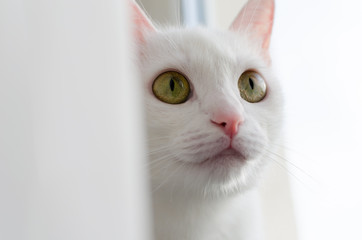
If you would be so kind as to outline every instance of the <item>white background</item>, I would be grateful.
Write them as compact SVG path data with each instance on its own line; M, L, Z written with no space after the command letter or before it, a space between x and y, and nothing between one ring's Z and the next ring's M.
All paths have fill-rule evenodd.
M146 178L141 166L145 164L143 156L143 119L137 78L133 75L130 53L131 32L129 28L125 1L113 0L54 0L50 1L32 0L0 0L0 240L102 240L138 240L151 239L147 206Z
M291 163L289 167L291 174L292 188L299 239L303 240L338 239L362 239L362 191L362 153L362 72L362 2L357 0L340 1L336 0L306 0L302 1L276 1L277 5L272 43L272 50L277 73L283 84L285 94L286 110L285 148L286 157Z

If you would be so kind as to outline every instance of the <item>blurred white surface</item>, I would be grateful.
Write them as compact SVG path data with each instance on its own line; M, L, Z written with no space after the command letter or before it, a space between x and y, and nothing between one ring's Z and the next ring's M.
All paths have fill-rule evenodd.
M291 176L297 223L300 240L341 239L362 239L362 234L360 230L362 210L362 193L360 185L362 181L362 160L360 135L362 135L362 86L361 67L362 45L362 2L354 0L339 1L335 0L321 0L317 1L307 0L305 1L277 1L276 19L272 42L274 61L280 78L283 82L286 99L286 157L290 162L289 171L295 176Z
M130 59L130 36L125 1L90 1L82 0L42 1L2 0L0 4L0 204L0 239L14 240L73 239L150 239L150 229L148 225L148 204L145 175L141 170L144 152L141 99L136 90L138 81L132 73Z

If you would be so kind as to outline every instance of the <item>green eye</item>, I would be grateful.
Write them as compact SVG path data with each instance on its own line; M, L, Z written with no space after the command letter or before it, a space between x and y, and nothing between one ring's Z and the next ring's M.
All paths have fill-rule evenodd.
M179 73L174 71L169 71L163 73L156 78L153 83L152 88L154 95L161 101L171 104L179 104L184 102L187 100L190 93L190 87L189 83L185 77Z
M251 103L261 102L260 101L265 97L267 88L266 89L266 84L264 80L261 76L261 75L253 71L245 71L240 77L238 83L238 85L240 92L241 97L247 101Z

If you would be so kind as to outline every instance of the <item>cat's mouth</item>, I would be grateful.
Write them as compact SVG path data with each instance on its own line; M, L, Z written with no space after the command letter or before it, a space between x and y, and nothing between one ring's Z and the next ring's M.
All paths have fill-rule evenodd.
M211 165L233 166L236 164L243 164L246 160L246 159L245 155L238 151L233 148L228 148L223 150L215 155L206 159L198 164L198 165L202 166L206 166Z

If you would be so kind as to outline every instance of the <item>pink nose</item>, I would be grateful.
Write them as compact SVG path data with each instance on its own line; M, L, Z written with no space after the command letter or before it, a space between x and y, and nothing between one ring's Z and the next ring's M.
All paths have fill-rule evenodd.
M235 113L231 114L221 113L217 113L219 114L215 114L211 120L211 122L219 126L223 129L225 133L231 137L232 137L238 133L239 127L243 122L244 121L240 114Z

